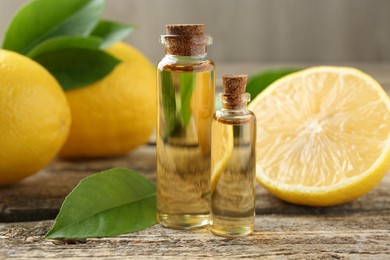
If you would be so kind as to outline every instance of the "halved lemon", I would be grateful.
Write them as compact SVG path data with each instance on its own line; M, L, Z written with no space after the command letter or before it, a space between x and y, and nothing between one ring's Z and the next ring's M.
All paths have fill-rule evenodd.
M390 99L378 83L371 77L357 69L341 67L313 67L284 77L275 82L253 100L249 107L257 116L257 163L256 167L257 179L264 187L279 198L292 203L316 206L330 206L350 201L370 191L383 178L390 166Z
M232 154L234 146L233 131L233 125L224 124L213 121L212 126L211 157L211 176L210 189L212 193L214 191L218 183L220 177L222 173L226 167L229 160Z

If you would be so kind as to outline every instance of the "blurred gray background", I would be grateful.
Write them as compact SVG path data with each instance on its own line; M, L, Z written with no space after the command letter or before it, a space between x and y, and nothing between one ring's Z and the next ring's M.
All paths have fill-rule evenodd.
M214 36L214 43L209 49L210 56L217 62L229 63L234 62L298 62L321 63L359 62L382 63L390 61L390 0L255 0L107 0L105 18L139 25L139 29L134 32L126 40L147 55L153 62L157 62L163 55L163 48L158 42L159 35L164 33L164 25L168 23L206 23L206 32ZM0 39L1 39L12 16L28 0L0 0Z

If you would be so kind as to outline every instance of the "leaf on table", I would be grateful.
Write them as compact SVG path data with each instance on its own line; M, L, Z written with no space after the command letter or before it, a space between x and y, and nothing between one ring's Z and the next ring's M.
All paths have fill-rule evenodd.
M275 69L269 70L250 76L249 80L248 81L246 91L250 93L251 97L251 101L252 100L261 92L267 87L275 81L280 78L291 73L298 71L302 69L292 68L287 68L285 69Z
M136 26L134 25L124 24L116 22L104 20L100 20L99 22L90 35L99 37L103 39L102 48L106 48L118 41L122 40L124 38L128 35L133 31L135 30Z
M105 0L36 0L31 1L18 11L9 25L4 37L3 48L24 54L28 53L32 49L37 45L50 38L54 38L60 36L88 36L96 26L102 14L105 3Z
M195 83L195 74L192 72L182 72L180 75L180 86L181 108L181 116L184 126L186 126L187 127L190 121L191 117L190 102L194 87Z
M139 231L156 224L156 208L155 185L148 180L142 175L132 170L121 168L116 168L95 174L81 181L78 185L66 198L51 230L46 234L46 238L74 238L105 237L114 236L131 232Z
M45 53L33 59L46 68L59 82L64 90L69 90L82 87L93 83L103 78L113 70L120 62L119 60L102 50L90 48L72 47L74 48L67 48Z
M52 52L56 52L60 50L72 48L86 48L97 49L101 48L103 41L101 38L95 37L66 36L60 37L49 39L41 43L28 52L26 55L33 59ZM62 62L60 59L58 62Z

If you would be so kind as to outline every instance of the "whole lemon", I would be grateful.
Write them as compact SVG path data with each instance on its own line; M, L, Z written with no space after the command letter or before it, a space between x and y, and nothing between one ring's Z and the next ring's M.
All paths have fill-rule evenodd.
M88 86L66 92L72 115L72 123L70 135L60 154L61 157L101 157L121 155L138 146L147 142L155 127L156 115L156 104L155 69L147 59L138 50L120 41L109 48L106 51L122 61L103 79Z
M13 183L33 174L48 164L56 155L64 143L68 135L71 121L70 112L65 96L59 84L51 74L39 64L28 58L16 53L4 50L0 50L0 164L0 186Z

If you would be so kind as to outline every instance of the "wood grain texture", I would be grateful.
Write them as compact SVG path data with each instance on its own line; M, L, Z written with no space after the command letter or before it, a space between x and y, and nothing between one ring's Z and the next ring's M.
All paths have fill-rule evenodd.
M45 240L43 236L54 222L50 220L34 222L0 223L0 257L21 259L26 258L73 258L82 259L92 257L103 259L136 258L201 258L206 257L221 258L262 257L271 258L313 259L330 258L371 259L390 258L390 175L387 175L377 187L368 194L352 202L333 207L321 208L298 206L286 203L274 197L258 185L257 195L255 232L250 237L239 239L227 239L214 236L206 229L197 230L192 232L166 229L158 225L143 231L113 238L78 240L80 241ZM76 184L79 180L94 172L116 166L121 167L130 167L141 171L151 180L155 180L155 147L151 145L140 148L126 156L102 160L74 161L55 161L47 169L15 186L0 190L1 221L27 221L54 218L64 197Z
M32 221L50 219L54 219L65 197L77 184L82 179L93 173L98 172L115 167L127 167L138 171L144 174L150 180L155 181L155 145L145 145L126 156L107 159L69 161L57 160L44 170L37 174L15 185L0 189L0 222ZM339 206L324 208L320 208L291 205L280 200L271 195L259 185L257 191L256 214L289 214L302 215L307 214L337 216L344 216L356 213L375 213L390 212L390 189L388 189L390 182L390 174L371 192L365 196L352 202Z
M94 173L109 169L115 167L124 167L133 169L143 173L151 180L155 180L155 145L145 146L123 157L110 158L106 159L82 160L67 161L58 159L46 168L37 174L22 181L12 186L6 187L0 189L0 222L29 221L48 219L54 219L58 212L64 198L78 183L82 179Z
M388 213L380 217L376 214L352 214L342 217L310 214L302 215L283 215L277 214L261 215L256 218L255 227L256 231L248 237L237 239L230 239L213 236L207 229L203 229L190 232L167 229L157 225L143 231L113 238L89 239L77 241L45 240L43 236L53 222L51 221L32 222L13 224L0 224L0 256L12 258L72 258L83 259L91 257L102 259L137 258L201 258L205 257L222 258L254 258L265 257L273 259L281 258L300 259L331 259L388 259L390 255L390 234L389 229L390 217Z
M257 191L255 232L249 237L237 239L230 239L213 236L207 229L192 231L180 231L167 229L157 225L143 231L113 238L93 239L67 241L59 240L45 240L44 235L50 228L64 198L77 184L80 180L94 173L114 167L127 167L141 172L151 180L155 181L155 146L152 142L122 157L104 159L69 161L57 160L36 175L10 187L0 188L0 259L41 259L45 258L52 259L64 258L73 259L85 259L91 257L102 259L136 259L149 258L162 259L211 257L216 259L237 258L298 259L390 259L390 174L386 175L380 184L368 194L349 203L333 207L323 208L299 206L286 203L276 198L258 186ZM390 65L351 64L370 74L379 81L388 93L390 93ZM244 64L221 65L218 74L253 72L267 68L280 67L282 64Z

